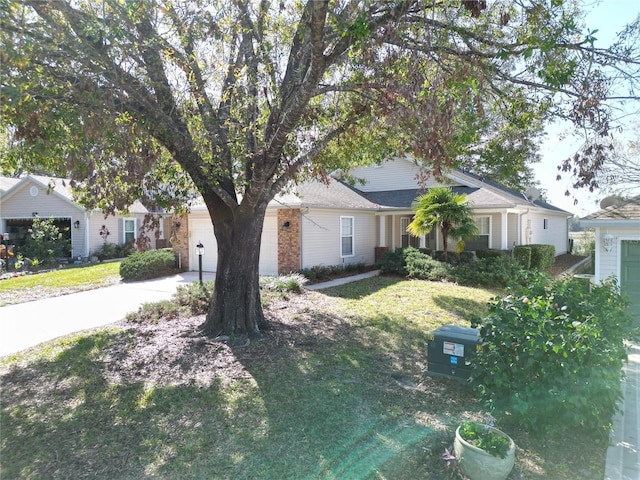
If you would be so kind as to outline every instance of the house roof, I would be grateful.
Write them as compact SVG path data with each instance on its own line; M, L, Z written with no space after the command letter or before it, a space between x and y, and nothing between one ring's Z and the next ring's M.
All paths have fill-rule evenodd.
M374 203L378 204L385 207L400 208L411 208L414 200L419 196L425 193L424 190L418 189L410 189L408 190L385 191L375 192L362 192L362 195ZM462 186L452 186L452 191L457 194L463 194L470 195L478 190L477 188Z
M487 205L497 201L513 203L515 205L533 205L540 208L570 215L570 213L551 204L539 199L530 202L522 193L500 184L470 172L457 170L453 174L453 176L461 176L470 178L473 182L480 190L478 194L470 197L470 201L477 206Z
M296 208L305 207L347 209L363 209L380 211L398 209L411 209L413 201L425 191L420 189L411 189L365 192L334 178L330 178L327 183L315 181L308 181L294 186L287 192L277 196L270 204L273 209L283 205ZM489 208L529 208L533 207L555 212L561 214L571 215L572 214L540 200L529 201L523 194L468 172L456 170L447 176L458 184L451 187L454 193L466 194L471 205L476 209Z
M10 196L24 185L30 182L40 186L42 188L50 189L51 193L57 195L81 210L85 210L85 208L76 203L74 197L70 179L65 179L61 178L37 175L28 174L19 178L11 177L0 177L0 198L5 198ZM141 202L136 200L129 208L129 213L136 213L145 214L150 212Z
M631 220L634 224L640 221L640 195L637 196L597 211L581 219L581 223L585 226L597 226L602 223L623 222L627 223Z
M330 177L326 183L315 181L304 182L297 185L289 191L278 196L269 204L275 207L283 205L296 208L305 207L347 209L356 209L379 210L381 206L372 200L367 198L359 191L340 181Z

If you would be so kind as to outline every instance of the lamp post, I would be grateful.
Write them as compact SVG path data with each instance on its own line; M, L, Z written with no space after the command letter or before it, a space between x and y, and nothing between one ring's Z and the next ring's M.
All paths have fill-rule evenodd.
M204 255L205 249L202 243L200 241L195 248L197 256L198 254L199 260L199 281L202 286L203 281L202 278L202 256Z

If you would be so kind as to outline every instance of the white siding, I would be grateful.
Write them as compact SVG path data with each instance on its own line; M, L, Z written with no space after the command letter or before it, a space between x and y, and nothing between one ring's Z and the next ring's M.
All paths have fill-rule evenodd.
M566 216L558 216L546 213L532 213L524 217L531 220L531 239L529 243L524 236L522 244L532 243L530 244L538 244L553 245L555 248L555 256L567 253L568 241L568 228ZM547 219L547 229L544 229L544 220ZM523 221L525 230L527 226L527 220Z
M413 162L406 159L398 158L383 163L379 165L364 167L358 167L349 172L354 178L367 180L364 185L358 184L356 185L359 190L366 192L404 190L415 189L421 187L418 177L421 168ZM426 187L430 187L439 184L431 177L426 183Z
M105 242L118 245L122 243L119 238L119 228L118 219L113 216L109 216L105 219L103 214L99 212L93 212L89 218L89 254L91 255L102 247L105 241L100 235L100 231L103 225L107 228L110 233ZM84 225L84 221L80 219L81 225Z
M620 270L621 244L622 240L640 240L640 230L636 227L629 227L625 228L617 227L612 227L604 228L595 228L596 254L595 277L596 281L601 281L610 276L620 276ZM612 251L608 252L604 249L602 242L602 236L609 232L614 238Z
M360 263L373 264L376 244L376 222L374 213L351 212L332 210L315 210L308 212L302 216L302 269L320 265L328 266ZM354 216L354 257L340 258L340 216Z

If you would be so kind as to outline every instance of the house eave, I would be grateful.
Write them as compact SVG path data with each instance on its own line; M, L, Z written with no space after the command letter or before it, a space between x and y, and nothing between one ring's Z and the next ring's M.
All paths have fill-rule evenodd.
M600 227L610 227L608 228L619 227L625 228L632 227L640 227L640 219L591 219L589 220L580 220L580 225L583 227L599 228Z

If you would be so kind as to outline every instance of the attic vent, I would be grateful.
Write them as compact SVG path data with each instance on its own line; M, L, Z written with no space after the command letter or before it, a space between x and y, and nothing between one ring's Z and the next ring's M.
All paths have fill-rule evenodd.
M32 197L36 197L39 193L39 189L35 186L31 186L30 190L30 194Z

